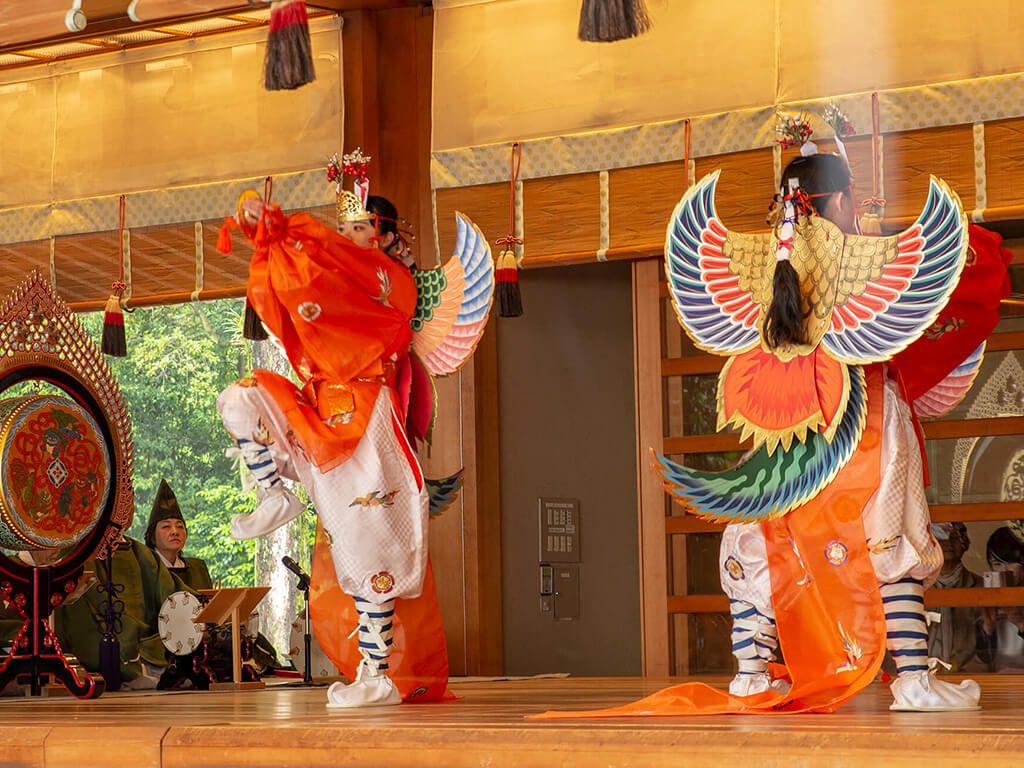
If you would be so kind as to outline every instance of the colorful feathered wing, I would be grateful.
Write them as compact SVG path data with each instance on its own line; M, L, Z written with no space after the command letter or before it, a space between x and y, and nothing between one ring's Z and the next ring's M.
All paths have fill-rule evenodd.
M714 192L721 171L714 171L685 193L673 213L666 234L665 269L669 290L679 322L698 348L714 354L731 355L751 348L760 341L758 326L761 308L742 279L742 273L733 267L731 257L723 251L729 233L718 218L714 207ZM745 239L739 246L746 252L768 253L771 239L764 236L740 236ZM741 255L737 263L744 261Z
M943 180L932 175L925 207L914 223L900 234L887 238L847 236L838 278L837 297L822 344L837 360L852 364L865 364L887 360L910 345L931 326L955 289L964 266L968 243L967 220L958 197ZM878 240L886 244L881 250Z
M411 355L412 375L407 430L416 442L429 444L436 414L436 393L432 377L456 373L473 353L487 323L494 293L494 266L489 244L480 229L462 213L456 211L457 235L454 253L445 265L428 270L416 270L412 272L418 291L416 311L412 321L413 337ZM463 469L456 474L437 480L427 479L430 517L438 516L453 503L462 487Z
M494 294L494 268L489 243L477 226L462 213L456 211L457 239L453 255L445 265L428 270L417 270L412 273L419 291L415 315L412 321L413 335L412 348L433 376L455 373L473 353L486 325Z
M801 277L801 289L809 301L808 334L812 348L820 341L836 359L853 365L884 361L913 342L932 324L956 286L964 264L967 247L967 221L959 199L943 180L932 176L926 205L914 223L900 234L888 237L847 236L826 220L810 216L790 260ZM720 171L715 171L686 192L673 213L666 235L665 268L669 290L679 322L698 348L715 354L734 355L760 344L760 319L771 301L777 239L770 233L750 235L727 231L715 212L714 193Z
M853 366L886 360L913 342L931 325L956 286L967 250L967 223L959 199L942 180L932 176L925 208L912 225L897 236L874 238L845 234L829 221L816 216L801 217L789 259L797 273L807 305L806 344L768 351L761 343L761 325L771 301L777 239L773 233L751 235L729 232L715 213L714 194L719 172L714 172L687 191L673 213L666 232L665 267L670 297L681 325L700 350L731 357L718 379L718 427L735 426L754 441L755 459L711 478L662 459L656 466L668 488L698 514L728 522L770 519L815 496L853 454L849 445L830 446L841 434L850 439L849 412L855 405ZM814 468L796 485L788 484L786 473L810 461ZM715 497L719 493L732 493L738 488L757 489L734 503Z
M463 486L463 468L449 477L437 479L424 479L429 495L429 513L432 518L438 516L453 504Z
M459 370L474 351L487 323L494 292L494 266L488 241L476 225L460 212L456 212L457 238L453 255L444 266L411 272L418 290L416 310L411 322L413 337L410 359L411 369L411 384L406 429L415 444L429 444L436 415L436 393L432 377L451 374Z
M982 343L974 352L941 381L913 401L914 412L920 418L938 418L947 414L961 402L974 383L984 357L985 343Z

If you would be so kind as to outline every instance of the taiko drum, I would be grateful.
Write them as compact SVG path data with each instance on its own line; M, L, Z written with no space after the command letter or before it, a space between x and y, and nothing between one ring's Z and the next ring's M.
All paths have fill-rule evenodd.
M75 401L57 396L33 395L0 400L0 547L15 550L59 549L73 545L85 538L98 522L111 491L112 460L100 428L89 412Z

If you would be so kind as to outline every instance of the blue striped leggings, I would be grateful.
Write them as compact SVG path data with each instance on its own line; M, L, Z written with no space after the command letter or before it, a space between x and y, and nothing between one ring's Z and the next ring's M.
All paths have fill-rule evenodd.
M897 582L879 585L885 615L886 629L886 646L894 660L899 673L928 669L927 629L924 609L923 582L912 578L904 578Z
M377 604L358 597L353 597L359 614L358 640L360 652L366 661L376 666L377 670L387 670L393 642L393 620L395 600L391 599L383 603Z
M732 643L732 652L738 661L739 675L753 675L765 672L767 668L767 662L775 659L775 651L778 647L777 630L774 618L763 613L750 603L738 600L730 600L730 609L733 623L731 639Z

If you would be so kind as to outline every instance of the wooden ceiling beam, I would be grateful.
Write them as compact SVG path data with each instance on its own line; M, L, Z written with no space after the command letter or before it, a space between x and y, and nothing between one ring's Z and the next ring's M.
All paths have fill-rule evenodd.
M253 7L239 0L144 0L136 9L144 20L136 23L128 17L127 10L130 0L84 0L82 9L89 21L86 29L78 33L68 31L64 24L64 16L72 6L72 0L3 0L0 4L0 53L7 52L29 45L38 46L70 42L128 31L199 20L241 11L252 11ZM430 5L429 0L316 0L307 4L310 8L337 12L367 10L382 10Z
M425 6L430 4L430 0L314 0L306 4L311 7L316 7L337 12L361 10L384 10L405 7Z
M91 26L94 22L105 21L115 18L127 16L126 10L131 0L83 0L82 4L82 8ZM64 3L70 7L71 1Z
M35 60L41 62L46 62L53 61L56 57L31 51L23 51L18 54Z
M0 49L0 53L15 53L33 60L29 62L19 62L0 66L0 72L41 63L45 63L83 58L103 53L151 46L174 40L186 40L259 27L264 25L251 19L238 16L221 16L212 14L197 18L190 18L185 22L181 21L164 25L147 25L146 29L164 34L167 38L128 44L115 43L91 37L80 37L74 40L52 41L49 45L72 42L93 45L95 50L84 50L74 53L55 56L40 53L35 49L15 46L8 50ZM229 18L240 23L236 26L224 29L214 29L197 32L184 32L174 28L175 24L181 24L214 17L221 18ZM39 48L46 47L40 44Z
M46 17L40 12L29 15L36 20L33 26L27 26L28 20L9 20L5 0L0 5L3 10L0 14L0 53L20 52L23 48L61 44L103 36L164 26L205 20L214 17L254 10L248 5L238 0L229 3L219 2L217 10L180 14L146 23L136 23L125 15L89 23L85 30L77 33L69 32L63 26L62 15L59 19L53 15ZM70 6L70 0L58 0L63 4ZM47 5L52 5L55 0L47 0Z
M58 0L9 0L0 4L0 44L14 44L33 39L56 37L69 31L65 23L66 15L73 5L70 1Z
M206 14L210 13L219 15L229 10L234 10L238 5L237 0L137 0L134 9L134 14L139 22L130 21L144 26L155 22L166 23L168 19L176 18L183 15Z
M162 25L155 27L150 27L153 31L168 35L177 40L183 40L194 36L176 29L175 29L173 24Z
M74 6L73 0L4 0L0 5L0 45L21 44L32 40L53 38L73 34L65 25L65 17ZM95 30L97 24L108 23L116 18L128 21L127 9L131 0L83 0L80 8L90 30Z

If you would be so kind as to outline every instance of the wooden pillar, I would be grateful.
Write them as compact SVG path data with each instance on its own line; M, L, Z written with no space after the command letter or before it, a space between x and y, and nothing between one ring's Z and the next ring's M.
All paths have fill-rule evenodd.
M437 407L434 437L429 451L420 451L420 460L425 476L432 478L446 477L463 467L467 485L453 505L429 522L429 550L445 632L450 673L454 675L466 675L468 659L466 624L466 590L464 521L474 508L472 501L472 479L475 463L464 457L462 439L463 408L461 394L463 373L436 379ZM465 370L473 368L471 362Z
M400 215L412 224L414 254L421 265L433 265L433 223L429 171L430 159L433 16L430 8L408 7L379 11L363 10L344 13L343 39L345 106L343 151L350 151L359 145L370 157L371 194L382 194L394 203Z
M662 404L660 300L658 282L661 262L653 259L633 262L633 295L636 421L637 428L638 508L642 643L642 671L645 676L663 677L669 675L667 552L666 548L665 497L656 474L649 470L651 448L660 449L664 439Z
M464 539L465 544L466 612L468 673L480 675L502 674L503 670L502 570L501 529L499 427L499 393L497 343L497 317L493 314L473 358L471 375L464 375L462 401L467 412L463 427L463 446L468 468L472 460L472 488L467 481Z
M433 17L429 8L400 8L377 12L376 31L378 47L376 100L378 105L379 157L374 158L372 179L377 188L395 204L401 216L410 223L416 238L411 245L419 265L432 266L435 262L433 248L433 226L429 172L430 155Z
M379 158L379 134L377 13L370 10L358 10L342 14L344 22L342 34L344 102L344 147L339 149L339 155L358 146L375 161ZM377 179L371 165L371 180Z
M416 226L418 240L417 257L423 266L434 262L433 213L430 173L432 142L432 73L433 51L433 17L431 8L419 8L415 26L416 94L415 111L416 121L419 128L417 150L420 204L417 218L408 217Z
M464 467L465 486L460 501L430 523L430 552L444 624L452 674L500 674L502 670L501 550L498 478L497 344L493 320L473 357L460 374L437 380L438 408L433 444L428 454L419 456L427 477L444 477ZM434 265L432 200L430 178L433 17L430 8L407 8L344 13L345 152L359 146L370 156L371 193L385 195L412 226L414 255L421 266Z

